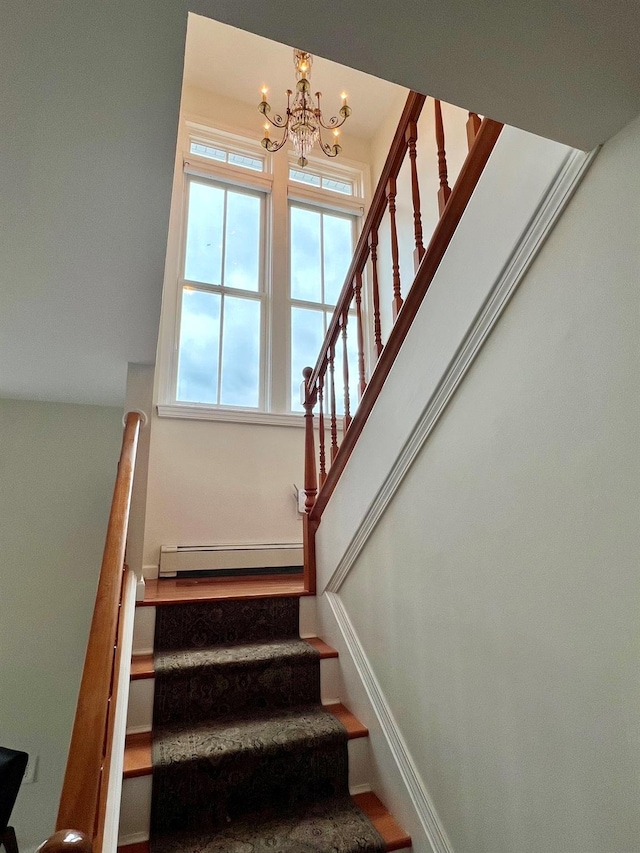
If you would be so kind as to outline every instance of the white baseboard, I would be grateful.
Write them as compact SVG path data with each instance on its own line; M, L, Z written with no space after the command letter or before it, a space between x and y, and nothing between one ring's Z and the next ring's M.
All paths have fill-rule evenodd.
M432 847L434 853L453 853L453 849L426 789L425 785L419 774L400 731L346 611L341 601L336 593L328 592L327 596L330 606L381 727L424 831Z
M118 847L142 843L149 841L149 832L138 832L128 835L119 837L118 842Z

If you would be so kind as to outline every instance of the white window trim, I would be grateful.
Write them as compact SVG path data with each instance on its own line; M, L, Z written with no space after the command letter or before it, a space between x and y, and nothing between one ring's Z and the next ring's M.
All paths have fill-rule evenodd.
M158 367L155 394L157 412L160 417L169 417L302 428L304 420L299 413L287 410L291 369L291 343L288 318L290 310L289 288L288 201L297 200L359 216L358 233L366 208L365 198L369 196L369 168L367 164L342 158L339 166L332 163L329 170L322 159L314 157L314 165L338 178L348 175L351 181L356 174L361 195L348 196L317 188L310 188L289 180L289 165L295 165L295 158L267 154L260 148L266 171L260 172L192 154L189 150L191 138L213 145L218 137L242 152L255 155L259 145L247 140L247 132L227 126L214 127L204 116L188 114L181 117L177 145L158 348ZM266 209L264 264L265 270L263 325L261 410L229 406L179 402L175 400L176 387L183 252L186 240L186 174L263 191L268 194ZM273 387L274 368L282 375L277 389Z

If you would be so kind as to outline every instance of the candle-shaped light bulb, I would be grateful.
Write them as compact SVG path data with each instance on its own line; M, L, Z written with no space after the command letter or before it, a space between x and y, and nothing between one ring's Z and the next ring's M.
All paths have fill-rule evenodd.
M336 139L338 138L340 134L340 130L338 129L334 129L333 131L333 135Z
M347 93L343 91L340 96L342 100L342 105L345 106L347 101Z
M265 137L268 138L269 138L270 127L268 123L265 123L263 127L264 127Z
M261 90L262 98L262 102L265 103L266 101L266 96L268 92L268 88L264 85Z

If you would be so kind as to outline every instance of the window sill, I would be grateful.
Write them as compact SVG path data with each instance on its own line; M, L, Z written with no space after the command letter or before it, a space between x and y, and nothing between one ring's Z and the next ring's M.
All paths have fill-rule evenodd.
M224 422L254 424L300 428L304 428L304 418L303 413L275 413L252 410L216 408L205 406L181 404L157 404L157 412L159 417L191 419Z

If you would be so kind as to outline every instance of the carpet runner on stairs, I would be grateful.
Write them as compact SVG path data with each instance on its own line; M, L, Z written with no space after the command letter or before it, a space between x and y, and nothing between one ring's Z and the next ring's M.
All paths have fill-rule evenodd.
M153 784L150 853L260 853L382 853L385 843L370 822L352 803L348 793L347 733L341 723L320 705L319 652L298 637L299 601L298 597L211 601L158 608L155 639L155 687L153 744Z

